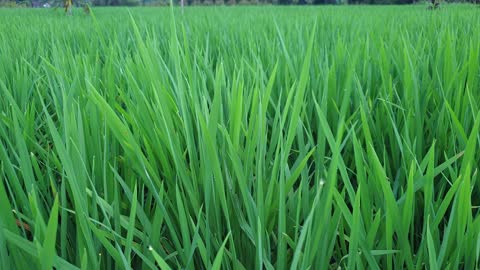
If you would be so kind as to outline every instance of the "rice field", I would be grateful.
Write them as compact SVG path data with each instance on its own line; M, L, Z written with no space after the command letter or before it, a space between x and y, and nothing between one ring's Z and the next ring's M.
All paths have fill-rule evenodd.
M59 10L0 9L0 212L0 269L326 269L480 269L480 188L478 171L480 164L480 9L470 5L445 5L438 11L427 11L426 6L230 7L146 8L93 8L89 17L79 9L67 17Z

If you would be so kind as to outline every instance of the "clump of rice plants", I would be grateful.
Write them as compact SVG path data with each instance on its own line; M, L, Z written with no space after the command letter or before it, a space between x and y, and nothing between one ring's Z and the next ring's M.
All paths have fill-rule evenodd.
M432 0L430 3L430 5L428 7L429 10L435 10L440 8L440 1L434 0Z
M423 7L252 7L178 8L96 8L93 16L59 16L45 10L0 10L0 238L0 269L222 269L477 269L480 261L480 187L479 182L480 144L480 17L475 9L461 5L449 5L440 13L429 12Z

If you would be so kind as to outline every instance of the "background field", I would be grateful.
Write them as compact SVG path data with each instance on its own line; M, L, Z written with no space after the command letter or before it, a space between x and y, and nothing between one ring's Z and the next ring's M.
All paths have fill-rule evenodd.
M0 222L0 269L76 269L154 269L329 269L478 269L480 260L480 187L479 183L480 67L480 9L469 5L444 5L441 10L431 12L422 5L403 7L356 6L342 7L225 7L173 9L165 8L97 8L91 17L76 9L70 18L60 11L16 9L0 10Z

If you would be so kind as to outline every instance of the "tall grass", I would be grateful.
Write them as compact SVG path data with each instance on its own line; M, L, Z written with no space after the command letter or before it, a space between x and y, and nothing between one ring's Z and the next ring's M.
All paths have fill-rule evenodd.
M166 9L95 9L93 18L76 13L72 18L47 10L0 10L0 252L0 269L157 269L405 269L478 269L480 261L480 186L478 181L480 108L480 12L467 6L446 6L436 13L417 7L297 7L187 8L183 11Z

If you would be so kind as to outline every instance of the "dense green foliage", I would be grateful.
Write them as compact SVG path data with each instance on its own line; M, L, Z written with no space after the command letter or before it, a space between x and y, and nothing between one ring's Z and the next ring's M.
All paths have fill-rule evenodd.
M49 10L0 10L0 239L0 269L77 269L152 269L156 265L163 269L327 269L339 267L353 269L474 269L479 267L480 239L479 131L480 121L480 11L467 6L450 6L434 13L422 7L224 8L152 9L106 9L94 9L95 16L87 16L77 9L71 18Z

